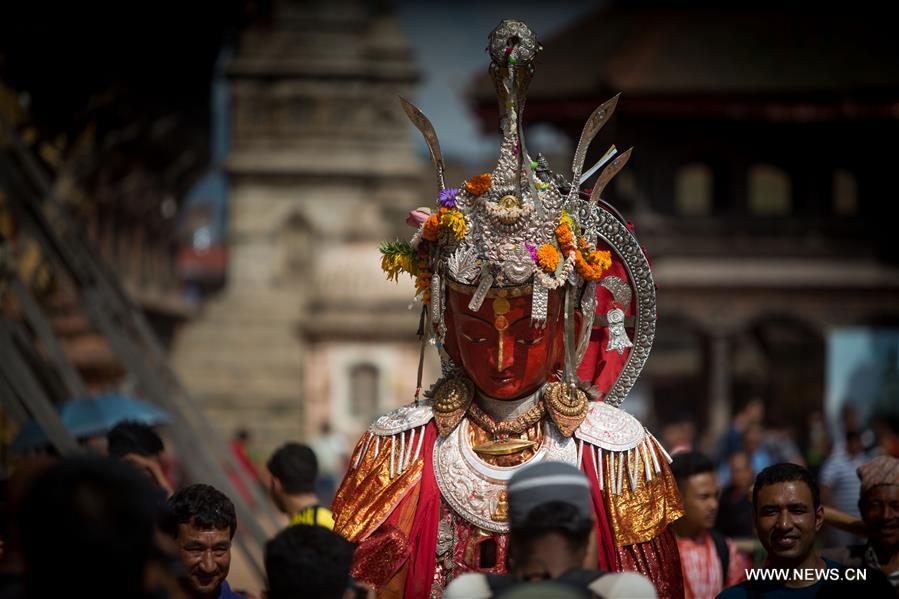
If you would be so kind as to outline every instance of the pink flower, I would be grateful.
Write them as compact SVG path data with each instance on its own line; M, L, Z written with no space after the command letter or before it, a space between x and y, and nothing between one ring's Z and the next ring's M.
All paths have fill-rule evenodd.
M426 208L418 208L409 212L405 222L408 225L415 228L419 228L430 216L430 209Z

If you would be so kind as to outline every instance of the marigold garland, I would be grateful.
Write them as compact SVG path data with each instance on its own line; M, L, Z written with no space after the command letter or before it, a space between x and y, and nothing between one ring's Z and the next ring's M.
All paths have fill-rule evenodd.
M426 268L426 261L424 267L420 268L415 280L415 295L420 297L421 301L425 304L429 303L431 294L430 287L433 274Z
M473 177L465 182L465 187L468 192L475 196L480 196L488 190L491 184L492 178L492 173L485 173Z
M594 281L599 279L603 274L611 265L611 257L609 251L593 251L587 254L586 259L580 250L576 250L575 255L575 267L579 275L586 280Z
M556 238L563 255L567 256L571 251L576 249L574 236L569 225L564 220L556 227L555 232Z
M555 272L560 259L560 255L557 249L552 244L542 244L537 251L537 263L544 271L550 273Z
M594 266L594 268L599 268L603 271L607 271L612 265L611 255L609 251L601 250L593 250L587 257L587 262Z
M607 269L611 267L611 256L609 251L591 250L589 245L583 237L578 237L575 241L575 235L572 230L574 222L564 210L559 223L555 230L556 239L563 255L567 256L574 250L575 269L582 278L593 281L598 280Z
M437 241L438 237L440 222L443 215L447 212L447 208L442 208L437 212L432 213L425 222L422 229L422 238L428 241Z
M397 281L400 273L406 272L413 276L415 281L415 294L426 305L431 299L431 282L434 274L428 268L429 256L442 231L457 241L463 239L468 231L463 213L454 207L455 189L441 190L439 201L442 207L428 215L422 210L421 218L425 218L415 239L421 238L422 242L414 241L415 249L410 243L397 241L381 244L380 249L382 254L381 267L389 280ZM612 264L610 251L593 249L581 235L578 225L564 209L554 232L557 244L545 243L538 248L525 244L532 258L543 272L551 274L556 272L561 261L567 258L573 260L576 271L584 280L599 280ZM490 188L492 178L490 172L470 178L465 184L465 189L474 196L480 196Z

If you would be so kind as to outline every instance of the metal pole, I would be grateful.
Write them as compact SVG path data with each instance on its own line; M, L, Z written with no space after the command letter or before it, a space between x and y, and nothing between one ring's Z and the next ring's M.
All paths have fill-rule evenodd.
M25 404L29 406L34 417L51 442L62 455L81 453L82 451L77 441L63 423L58 413L16 348L8 323L4 320L0 320L0 369L13 388L18 390Z
M87 395L87 391L80 376L54 334L51 325L32 297L28 290L17 276L11 281L10 288L24 312L27 320L32 329L43 344L58 370L71 397Z
M5 410L10 417L21 427L31 420L27 410L22 403L12 387L0 371L0 400L2 400Z

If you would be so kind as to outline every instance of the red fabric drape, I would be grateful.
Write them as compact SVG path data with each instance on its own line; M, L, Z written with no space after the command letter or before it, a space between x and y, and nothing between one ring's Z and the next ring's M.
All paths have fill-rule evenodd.
M590 340L585 354L577 371L579 378L585 381L589 381L605 394L609 391L623 369L630 352L630 348L625 349L621 355L616 351L607 352L605 349L608 342L608 328L604 326L594 326L590 333ZM597 285L597 301L596 314L605 317L608 311L616 305L611 293L601 285ZM613 264L603 276L615 276L631 284L623 264L618 256L612 251ZM635 315L636 294L632 293L632 301L626 306L620 306L625 313L626 318ZM600 243L596 246L602 250L611 250L610 246ZM629 328L629 336L633 337L633 329Z
M684 589L679 552L674 534L669 527L664 532L649 541L619 548L618 552L618 565L617 570L628 570L638 572L648 577L656 588L657 594L660 599L684 599Z
M439 517L440 493L434 476L433 457L433 450L436 444L437 432L436 426L432 420L427 426L422 446L423 467L420 491L414 523L409 537L412 554L405 586L404 599L429 599L436 563L436 548Z
M602 493L599 488L595 465L591 451L585 447L583 452L582 469L590 482L595 521L596 538L598 550L598 562L597 569L605 571L617 571L617 559L616 548L611 529L606 512Z

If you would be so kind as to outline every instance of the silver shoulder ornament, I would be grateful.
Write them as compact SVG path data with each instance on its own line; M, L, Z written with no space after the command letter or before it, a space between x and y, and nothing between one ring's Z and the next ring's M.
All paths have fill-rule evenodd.
M428 401L405 405L379 417L374 421L365 435L361 451L358 452L351 466L352 470L358 469L365 456L369 453L375 461L383 452L389 452L389 478L392 480L405 472L420 458L426 426L433 418L433 409Z

